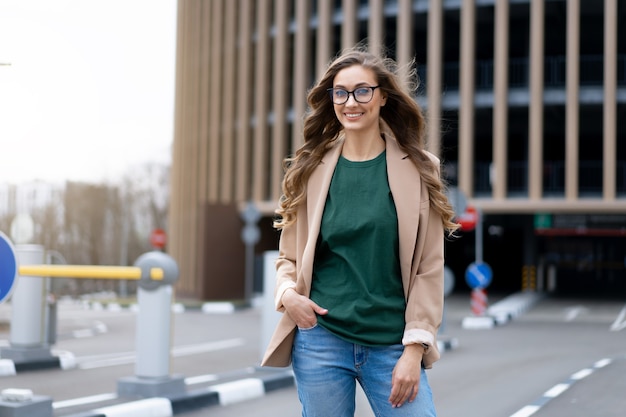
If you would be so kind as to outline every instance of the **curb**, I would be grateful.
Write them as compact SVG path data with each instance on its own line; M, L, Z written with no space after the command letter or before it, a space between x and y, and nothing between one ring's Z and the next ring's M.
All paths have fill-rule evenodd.
M34 360L26 361L15 361L11 359L0 359L0 377L7 376L13 376L20 372L54 368L64 370L75 368L76 364L75 358L72 353L63 351L53 352L52 356Z
M228 405L252 399L261 397L270 392L295 385L292 370L269 374L256 378L247 378L215 385L202 389L190 391L183 394L166 398L162 397L148 398L110 406L70 415L64 417L111 417L134 416L167 417L215 405Z
M486 315L480 316L473 316L465 317L462 322L462 327L466 329L490 329L496 326L505 324L527 311L538 302L545 297L546 294L532 291L525 291L523 292L515 293L496 303L487 309Z
M532 291L523 291L511 295L500 301L487 309L487 314L493 317L495 321L498 325L507 323L525 312L546 296L543 293Z

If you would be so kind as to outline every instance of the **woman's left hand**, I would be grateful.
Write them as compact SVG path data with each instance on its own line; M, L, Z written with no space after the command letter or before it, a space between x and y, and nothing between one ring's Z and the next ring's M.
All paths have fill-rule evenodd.
M412 344L406 346L402 355L396 364L392 373L392 388L389 400L393 408L402 406L407 401L412 402L416 398L419 387L421 372L421 365L424 349L421 344Z

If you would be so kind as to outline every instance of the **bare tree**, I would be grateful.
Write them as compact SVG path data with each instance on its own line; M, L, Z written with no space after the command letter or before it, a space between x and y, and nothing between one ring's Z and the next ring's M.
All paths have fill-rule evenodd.
M150 163L132 168L118 184L96 184L77 182L67 182L63 191L59 191L50 201L43 206L32 209L30 214L35 224L34 241L42 245L48 250L53 250L61 254L69 264L86 265L132 265L141 254L152 250L149 239L151 231L157 228L166 229L167 223L169 167L162 164ZM134 292L137 283L119 283L114 280L93 280L77 279L60 286L65 290L69 288L78 293L106 290L126 292ZM16 214L7 212L0 215L0 229L8 235Z
M132 216L130 232L128 243L128 254L130 259L134 259L147 251L151 250L149 239L151 231L157 228L167 229L167 214L169 198L169 169L166 165L151 163L140 166L125 177L124 184L126 199L132 206Z
M124 265L132 264L141 255L151 250L149 236L152 230L156 228L165 228L167 215L169 170L167 166L151 163L136 167L125 175L121 182L118 192L119 197L118 204L115 208L116 229L120 231L119 239L116 240L119 250L119 264ZM136 290L136 282L120 282L119 293L123 296Z
M60 250L63 246L63 214L62 195L57 195L54 199L42 207L35 208L30 214L36 227L34 232L33 241L44 246L48 250Z
M64 227L66 240L64 254L69 263L85 265L102 265L113 264L111 244L111 228L113 223L110 208L117 198L116 189L103 184L89 184L73 182L67 182L65 193ZM101 281L86 281L81 283L84 290L112 290L111 285Z

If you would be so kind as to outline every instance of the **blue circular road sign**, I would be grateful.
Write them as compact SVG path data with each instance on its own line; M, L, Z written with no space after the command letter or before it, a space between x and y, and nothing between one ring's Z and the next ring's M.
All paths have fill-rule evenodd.
M470 264L466 270L465 276L467 284L473 289L483 289L490 285L493 276L492 271L489 265L483 262L475 262Z
M10 295L15 285L18 271L17 262L17 258L15 250L12 244L4 233L0 232L0 303L6 300Z

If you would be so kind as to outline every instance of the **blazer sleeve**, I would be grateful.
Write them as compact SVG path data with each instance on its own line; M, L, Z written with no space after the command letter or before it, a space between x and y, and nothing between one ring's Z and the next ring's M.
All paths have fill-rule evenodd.
M419 262L416 274L412 275L408 293L405 317L406 325L402 344L420 343L424 345L427 354L430 348L436 344L436 334L440 326L443 312L444 242L444 232L440 215L425 202L420 213L420 225L418 231L416 262Z
M285 291L291 288L296 288L296 280L297 276L296 259L297 257L296 248L297 221L287 226L282 229L279 244L279 254L276 263L276 284L274 294L275 307L277 311L283 312L284 310L281 299Z
M441 216L430 204L428 189L422 181L419 222L414 261L417 262L417 267L411 277L408 292L405 316L406 326L402 342L404 345L420 343L425 347L424 362L428 368L439 358L439 354L436 343L436 335L442 321L444 298L443 282L444 278L444 245L445 233Z

